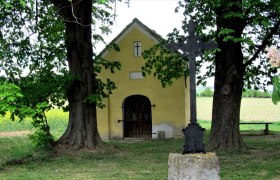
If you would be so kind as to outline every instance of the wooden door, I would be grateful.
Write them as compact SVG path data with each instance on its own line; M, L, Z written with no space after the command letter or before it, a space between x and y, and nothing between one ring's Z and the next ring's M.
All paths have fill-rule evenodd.
M124 101L123 109L124 123L124 138L146 139L150 139L152 136L152 122L151 105L150 101L147 97L140 95L134 95L127 97Z

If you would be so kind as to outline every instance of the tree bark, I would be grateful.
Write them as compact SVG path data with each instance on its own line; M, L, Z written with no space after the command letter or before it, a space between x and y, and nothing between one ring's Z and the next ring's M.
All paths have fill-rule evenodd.
M212 122L210 136L208 146L215 149L232 150L238 150L243 148L244 144L240 135L239 123L240 121L240 111L242 95L244 70L242 49L240 42L235 42L231 40L225 41L224 36L219 36L217 39L218 46L221 51L216 54L215 65L216 65L215 74L214 95L213 99ZM220 8L223 10L217 13L217 25L218 31L224 28L232 29L235 30L234 37L236 38L240 38L244 27L242 19L234 18L231 19L225 18L224 13L233 12L240 12L241 8L232 6L234 7Z
M230 47L227 43L227 46L222 47L222 52L216 59L216 70L215 77L213 105L212 116L212 123L210 135L209 144L211 146L215 149L238 149L242 148L244 144L240 135L239 125L240 119L240 110L242 94L243 84L243 76L244 72L241 66L238 65L242 56L241 52L241 48L233 44Z
M59 14L64 18L66 30L66 37L67 57L70 74L74 75L75 79L72 83L67 92L67 94L69 105L69 122L66 131L57 142L58 144L71 145L78 149L83 148L95 148L102 142L97 128L96 105L95 103L86 101L88 96L95 94L96 90L95 85L95 79L93 67L93 55L91 31L92 13L92 0L73 0L70 5L70 1L64 1L64 5L60 2L53 0L53 4L57 7Z

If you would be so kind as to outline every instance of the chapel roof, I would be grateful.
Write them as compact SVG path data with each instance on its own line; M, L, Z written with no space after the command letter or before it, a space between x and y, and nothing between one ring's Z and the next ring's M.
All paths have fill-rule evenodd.
M117 43L117 42L131 27L136 24L138 25L144 30L148 33L156 40L159 42L165 39L154 30L151 29L140 21L139 19L135 18L134 18L132 22L127 25L111 42L101 51L99 55L102 56L104 52L105 53L108 48L113 43Z

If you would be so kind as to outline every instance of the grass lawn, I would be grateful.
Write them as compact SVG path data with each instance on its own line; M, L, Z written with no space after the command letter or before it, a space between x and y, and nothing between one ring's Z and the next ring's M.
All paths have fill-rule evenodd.
M100 149L94 152L74 152L65 150L63 154L57 153L47 155L36 151L27 138L21 137L6 138L2 137L0 140L0 159L2 163L9 162L0 170L0 179L95 179L149 179L153 180L162 179L167 179L167 162L169 153L181 153L181 148L183 144L183 139L168 140L160 141L111 141L106 143L106 149ZM252 179L256 180L269 179L280 179L280 134L265 136L244 136L244 139L250 150L240 153L225 153L221 152L217 153L221 167L221 178L227 180L245 180Z
M43 152L36 149L29 139L25 136L18 137L0 137L0 179L96 179L154 179L167 179L167 162L169 153L181 153L182 145L184 144L183 139L179 139L159 141L114 141L106 142L104 147L93 152L82 151L76 152L65 150L61 154L61 150L55 153ZM244 141L249 148L249 151L238 153L234 152L230 153L217 152L221 167L221 173L222 179L235 180L243 180L252 179L257 180L268 179L276 180L280 179L280 105L274 106L269 99L251 99L247 98L242 100L241 121L273 121L275 124L268 126L272 134L267 136L262 136L262 130L265 125L242 125L241 129ZM207 142L210 126L212 98L197 98L199 123L206 129L205 143ZM57 139L64 131L67 125L68 119L68 114L58 110L52 110L47 115L51 127L51 131ZM18 123L17 121L12 122L7 118L0 118L0 132L26 130L32 130L29 119Z

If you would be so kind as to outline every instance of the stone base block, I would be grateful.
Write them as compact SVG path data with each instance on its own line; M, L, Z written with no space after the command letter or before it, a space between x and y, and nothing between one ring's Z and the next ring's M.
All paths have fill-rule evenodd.
M169 153L168 168L168 180L220 180L220 168L217 156L213 153L199 154L187 154L183 155L181 154L171 153L170 155Z

